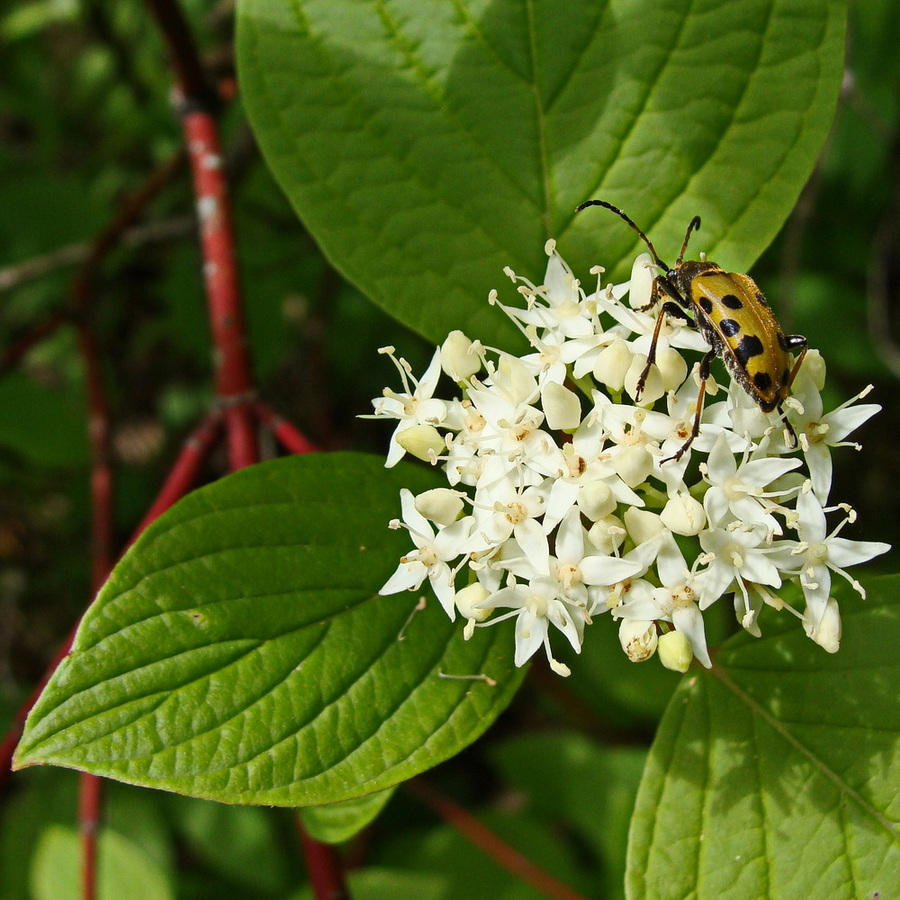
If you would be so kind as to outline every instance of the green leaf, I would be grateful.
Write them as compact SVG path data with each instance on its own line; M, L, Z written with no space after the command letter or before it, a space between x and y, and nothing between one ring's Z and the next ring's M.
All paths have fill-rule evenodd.
M671 0L663 5L643 0L540 2L501 0L476 5L395 0L297 0L293 3L239 0L238 51L243 96L262 152L296 210L332 262L380 306L434 342L464 321L471 335L492 343L510 339L511 329L484 301L506 264L539 283L545 268L543 245L552 236L577 272L599 263L610 269L639 250L636 235L610 213L594 209L575 218L575 205L597 196L622 206L654 239L663 258L672 259L692 215L703 215L702 247L728 267L744 270L770 242L793 206L828 133L842 79L846 6L843 0Z
M762 639L742 635L725 645L712 672L689 673L674 697L655 740L639 793L630 837L628 898L744 900L749 897L807 900L894 896L900 871L897 813L900 796L900 705L897 698L897 653L900 636L900 575L872 579L868 600L842 601L844 632L841 651L832 657L810 641L790 616L764 623Z
M133 843L110 829L101 829L98 839L98 900L169 900L174 897L167 876L149 856ZM81 891L81 839L75 829L54 825L47 828L41 838L32 864L31 883L33 900L79 900L83 895Z
M304 826L311 836L321 842L338 844L348 840L368 825L377 817L393 795L393 788L339 803L307 808L300 810Z
M415 613L417 594L379 598L376 592L411 544L407 534L386 527L399 510L399 486L420 490L432 485L432 472L408 465L386 471L377 458L347 453L286 458L251 467L191 494L150 526L117 567L83 620L71 652L55 673L30 715L16 755L16 767L43 763L72 767L132 783L235 803L304 806L338 801L387 788L456 753L479 736L511 699L524 673L512 666L513 637L506 626L481 630L468 643L434 600Z

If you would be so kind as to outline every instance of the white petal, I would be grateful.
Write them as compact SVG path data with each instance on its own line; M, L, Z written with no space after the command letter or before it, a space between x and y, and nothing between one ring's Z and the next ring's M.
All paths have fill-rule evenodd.
M644 567L640 562L611 556L604 556L595 555L586 557L581 561L580 568L584 584L608 586L612 585L638 574Z
M514 535L528 561L530 562L536 573L543 575L549 571L549 547L547 538L540 524L534 519L527 519L514 527Z
M826 415L823 421L829 425L829 429L825 436L826 442L831 443L841 441L875 414L881 410L881 406L877 404L850 405L833 414Z
M704 621L701 612L694 603L686 607L678 607L673 612L672 620L677 630L685 634L689 641L694 655L704 667L711 668L712 664L706 644Z
M524 611L517 617L515 633L515 655L514 662L517 667L522 666L542 645L547 632L547 623L544 617L535 617L533 613Z
M891 549L891 545L883 542L870 542L854 541L838 537L834 537L827 541L828 553L828 562L839 567L844 568L864 562L887 552Z
M560 524L556 536L556 542L555 546L556 556L561 562L572 562L579 564L584 555L584 529L581 523L580 515L577 509L570 509Z
M408 563L401 563L390 578L380 589L378 593L383 596L394 594L406 590L415 590L420 587L428 573L427 566L416 560Z

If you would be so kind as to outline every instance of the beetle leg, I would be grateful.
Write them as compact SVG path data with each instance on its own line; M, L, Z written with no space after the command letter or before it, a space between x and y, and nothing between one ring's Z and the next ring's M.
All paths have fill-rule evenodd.
M789 352L799 347L801 351L792 368L787 380L787 387L790 388L794 381L809 348L806 337L799 335L780 335L779 342L783 349ZM781 416L787 434L789 438L788 444L790 449L796 449L799 442L795 431L788 419L780 401L777 408Z
M673 460L678 461L689 448L699 433L701 416L704 407L706 387L710 376L710 365L716 354L715 350L709 350L700 361L699 376L700 383L691 432L687 439L675 454L662 460L660 464Z
M666 315L671 315L684 321L691 326L695 323L680 306L672 300L664 302L657 318L652 336L646 364L637 383L634 399L639 400L644 388L651 366L655 363L658 340L661 328ZM656 294L656 288L653 293Z
M662 291L661 290L660 278L658 277L654 279L651 292L651 297L648 303L639 307L635 307L635 311L640 312L646 312L654 308L660 301Z
M795 429L789 421L781 403L779 403L777 409L781 416L782 421L785 427L786 433L789 439L787 442L789 449L794 450L798 447L798 440Z

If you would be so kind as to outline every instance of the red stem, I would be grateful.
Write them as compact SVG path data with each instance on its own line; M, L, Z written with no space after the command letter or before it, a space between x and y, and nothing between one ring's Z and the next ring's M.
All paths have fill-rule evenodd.
M196 483L200 470L208 458L221 431L222 419L221 413L217 410L210 414L194 429L185 442L179 455L175 461L163 486L134 533L129 545L142 533L144 529L190 490Z
M531 885L545 896L554 900L588 900L584 896L536 865L480 822L466 810L445 796L431 785L420 779L414 779L406 783L409 790L446 822L456 829L482 851L520 879Z
M308 873L316 900L351 900L351 895L344 879L343 868L339 854L333 845L321 843L309 836L303 825L301 816L298 812L295 816L296 826L301 839L307 863Z
M273 435L280 444L292 454L303 454L317 452L321 449L311 441L298 429L290 422L271 409L267 404L258 400L253 406L253 412L258 419Z
M79 322L77 326L80 349L85 368L85 379L88 425L88 436L91 459L91 550L92 584L95 592L100 588L111 570L114 562L113 476L109 453L109 415L95 341L87 323ZM83 772L80 776L80 793L79 816L82 846L82 900L95 900L97 888L96 875L97 840L102 790L102 781L97 777ZM87 290L87 280L76 285L78 295Z
M223 168L217 125L211 113L190 108L181 116L193 174L204 264L204 276L215 355L215 380L217 396L223 408L232 471L259 461L258 437L249 404L255 390L246 338L246 326L239 282L233 222Z
M231 469L236 470L259 461L259 441L249 403L255 391L246 337L246 327L235 248L235 234L216 118L217 96L207 81L199 54L188 23L177 0L146 0L166 43L175 73L184 137L193 176L203 258L203 272L214 347L216 393L224 411Z
M82 844L82 900L94 900L97 896L97 841L101 818L101 807L103 787L103 781L100 777L81 772L79 786L79 826Z
M246 338L246 325L239 284L233 221L223 169L219 133L212 111L216 104L213 92L209 89L191 33L176 0L146 0L169 46L182 103L182 123L194 182L204 264L204 279L215 350L215 383L221 414L214 414L199 426L180 455L161 492L138 529L138 533L192 485L217 436L220 420L225 422L232 470L257 462L259 455L257 420L264 422L288 450L307 453L315 447L299 432L264 406L252 406L255 390ZM86 317L95 274L109 249L167 178L160 179L122 211L110 227L101 235L72 286L71 299L84 361L92 468L92 582L97 589L105 579L113 565L112 472L109 457L109 421L96 345ZM94 900L96 893L97 832L100 820L102 780L83 774L81 784L80 817L83 839L83 900ZM339 857L334 848L310 838L300 827L316 900L348 900L350 895L344 882ZM50 675L71 646L71 637L43 681L23 708L0 749L3 780L24 719ZM16 361L37 339L23 341L15 354ZM61 324L53 320L41 337Z

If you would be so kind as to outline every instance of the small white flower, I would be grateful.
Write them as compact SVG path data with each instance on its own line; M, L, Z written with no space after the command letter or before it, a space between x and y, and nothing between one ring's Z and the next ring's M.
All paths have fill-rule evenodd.
M426 462L436 462L438 456L445 448L445 442L440 433L432 424L412 424L395 432L395 445L416 458Z
M780 533L780 528L771 513L771 505L765 502L767 498L782 497L787 491L766 491L767 487L778 478L801 465L800 460L763 457L756 459L745 458L739 465L724 436L720 435L712 449L705 465L705 477L711 486L704 496L704 505L709 521L715 525L724 522L729 515L748 526L760 525L776 533Z
M570 675L569 669L554 658L550 647L549 630L551 625L562 633L576 652L580 652L584 618L583 613L559 596L557 581L549 577L537 577L525 583L518 583L513 576L511 585L496 592L479 605L484 609L511 608L509 612L493 618L488 624L492 625L511 617L516 617L515 644L515 664L520 667L543 645L550 665L559 674Z
M807 605L806 620L810 629L817 630L826 612L831 590L831 571L841 575L864 597L865 593L860 583L845 571L847 567L867 561L888 551L891 546L880 542L857 542L838 537L840 530L856 516L848 514L831 533L827 532L826 515L820 501L812 491L805 491L796 499L798 541L777 542L773 547L777 554L776 560L785 571L798 574Z
M489 597L490 593L480 582L476 581L455 593L454 602L456 608L467 621L464 630L464 638L468 641L472 636L476 625L490 617L491 611L478 606Z
M643 567L638 561L622 559L609 553L596 552L586 549L585 534L578 511L572 508L561 522L556 537L556 553L557 577L563 587L563 593L574 602L586 608L595 606L598 596L597 588L610 586L639 573Z
M699 603L703 591L702 584L703 579L688 566L673 537L664 533L660 536L655 565L662 585L648 593L632 594L612 612L615 618L626 618L638 620L660 620L671 622L677 630L685 635L691 646L693 655L707 668L711 666L706 644L705 629Z
M465 517L435 532L430 522L416 510L414 496L406 489L401 489L402 522L395 520L391 525L396 528L407 527L417 549L402 557L396 570L378 592L385 596L405 590L418 590L427 577L437 597L452 620L455 614L454 597L455 570L451 569L449 563L459 558L467 549L474 524L474 517Z
M747 581L778 588L782 582L781 572L770 557L776 552L775 548L765 543L765 531L761 528L743 528L739 522L732 522L729 527L713 529L701 532L699 536L701 547L711 559L708 568L704 570L704 595L700 608L706 608L734 585L745 595Z
M464 508L463 500L464 494L447 488L437 488L415 495L415 507L424 517L437 524L447 527L458 519Z
M818 353L810 350L792 388L792 393L802 407L802 413L792 412L790 417L808 468L814 491L823 502L827 501L832 479L832 462L830 449L847 445L859 451L860 445L846 439L848 435L864 423L882 408L876 404L853 405L871 391L871 385L826 415L816 379L824 375Z
M703 505L686 491L681 491L669 498L660 515L660 522L673 533L685 536L691 536L699 534L706 525L706 517Z
M372 401L375 411L373 416L398 419L398 423L392 437L385 465L392 468L404 455L406 451L397 438L406 430L418 426L433 426L443 423L447 412L447 405L441 400L432 397L441 373L440 350L436 350L427 370L420 380L416 381L406 360L397 358L390 346L379 351L389 356L399 370L405 391L398 392L385 388L383 397Z

